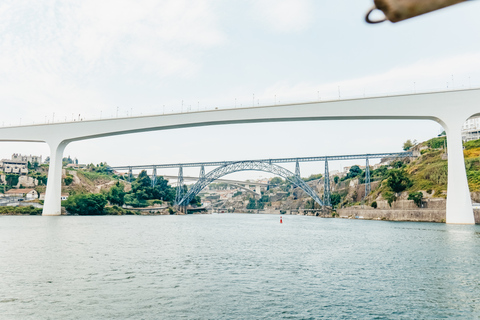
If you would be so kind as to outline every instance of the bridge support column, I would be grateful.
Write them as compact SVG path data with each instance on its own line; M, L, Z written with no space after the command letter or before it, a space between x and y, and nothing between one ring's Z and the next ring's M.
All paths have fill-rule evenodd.
M446 217L446 223L451 224L475 224L472 205L466 172L461 133L461 129L463 121L452 122L454 123L448 123L444 126L447 136L448 166L448 181L447 194Z
M299 178L301 178L300 173L300 167L298 159L296 160L296 164L295 175Z
M366 159L365 177L365 194L364 199L366 198L371 191L370 173L369 162L368 156Z
M180 206L181 205L182 205L181 201L183 200L184 188L183 170L183 166L181 165L180 164L179 171L177 185L176 197L175 204ZM188 205L184 203L183 203L183 205Z
M43 210L41 215L48 216L56 216L61 215L61 190L62 168L62 163L63 153L65 148L68 143L64 142L48 142L50 149L50 159L46 191Z
M325 165L324 188L324 192L323 207L332 205L331 204L330 199L330 181L328 163L328 161L325 157Z
M128 170L128 182L132 182L133 175L132 168L133 167L129 167Z
M152 188L154 188L156 183L157 175L156 166L153 166L152 179L151 178L152 184Z

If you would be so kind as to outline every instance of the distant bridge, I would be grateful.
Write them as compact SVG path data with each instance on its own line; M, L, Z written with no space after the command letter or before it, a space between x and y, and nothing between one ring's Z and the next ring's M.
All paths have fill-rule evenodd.
M50 163L43 215L61 215L61 188L63 151L68 144L75 141L119 135L144 132L218 125L296 121L315 121L385 119L419 119L436 121L446 130L448 149L448 178L446 223L474 224L473 211L465 168L461 131L463 123L469 118L480 115L480 88L470 89L351 99L277 105L246 108L226 109L159 115L46 124L0 128L0 141L46 142L50 149Z
M209 184L228 174L248 170L253 170L269 172L281 176L292 183L293 185L302 189L314 199L320 206L331 206L330 197L330 179L328 167L328 162L334 160L345 160L362 159L366 161L365 196L369 194L371 190L370 176L369 159L388 158L403 158L413 156L412 152L398 152L396 153L358 154L350 155L322 156L308 157L280 158L253 160L204 162L165 164L109 167L112 170L128 170L128 180L131 181L133 169L139 170L152 169L152 186L154 186L157 178L157 168L179 168L179 173L177 179L177 193L176 204L180 206L186 205ZM324 189L323 202L318 196L300 177L300 162L313 162L317 162L321 161L325 163L324 180ZM187 179L183 175L183 167L200 167L200 173L196 184L184 195L183 181ZM296 167L295 174L275 164L276 163L291 163L296 162ZM205 166L216 166L218 167L205 175Z

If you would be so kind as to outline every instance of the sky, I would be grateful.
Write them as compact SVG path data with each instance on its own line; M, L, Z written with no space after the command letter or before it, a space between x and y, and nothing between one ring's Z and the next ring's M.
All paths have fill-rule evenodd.
M1 127L40 123L144 115L280 103L300 102L391 94L480 87L480 1L467 2L395 24L389 22L373 25L364 22L365 13L374 5L372 0L330 1L300 0L195 0L35 1L0 1L0 105L2 110ZM443 130L436 122L369 120L228 125L144 133L74 142L67 146L64 155L78 158L80 163L106 162L112 166L207 161L393 152L399 152L407 139L423 141L439 134ZM1 142L0 158L10 158L12 153L50 155L46 144ZM300 164L302 176L323 172L323 163ZM270 175L250 172L234 174L230 178L255 179ZM331 170L339 170L353 162L330 163ZM198 169L185 169L185 175L198 175ZM166 170L163 174L175 174L177 170ZM294 172L294 164L284 166Z

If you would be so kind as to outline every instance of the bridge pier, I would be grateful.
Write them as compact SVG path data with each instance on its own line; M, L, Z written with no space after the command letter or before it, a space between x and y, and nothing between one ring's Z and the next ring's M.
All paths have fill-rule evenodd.
M154 188L156 184L157 175L156 166L153 166L152 179L151 178L152 184L152 188Z
M325 157L325 168L324 175L325 173L324 180L324 191L323 208L324 208L331 205L330 196L330 181L329 172L328 161Z
M62 162L63 154L64 150L68 143L64 142L59 142L56 141L52 142L47 142L50 148L50 159L46 191L43 210L41 215L48 216L56 216L61 215L61 190L62 168Z
M461 133L461 129L465 119L457 119L457 121L450 121L444 125L447 137L448 167L447 203L446 206L446 223L451 224L475 224L473 210L466 172Z
M364 199L368 196L371 191L370 173L369 162L368 156L367 158L366 156L366 161L365 178L365 192Z

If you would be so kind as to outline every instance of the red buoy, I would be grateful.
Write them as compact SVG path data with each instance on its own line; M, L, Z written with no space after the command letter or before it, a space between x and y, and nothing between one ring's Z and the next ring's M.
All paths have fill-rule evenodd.
M282 221L282 215L280 218L280 223L284 223Z

